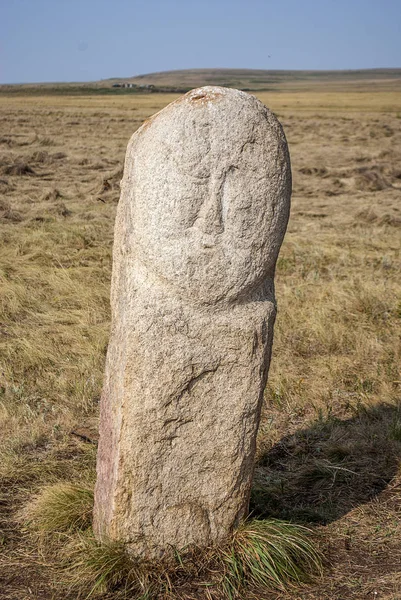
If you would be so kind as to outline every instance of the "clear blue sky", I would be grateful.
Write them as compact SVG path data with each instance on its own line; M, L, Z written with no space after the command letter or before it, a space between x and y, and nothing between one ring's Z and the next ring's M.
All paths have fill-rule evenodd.
M60 81L89 81L117 76L124 77L164 70L209 67L276 69L345 69L387 67L401 67L401 0L116 0L0 0L0 83Z

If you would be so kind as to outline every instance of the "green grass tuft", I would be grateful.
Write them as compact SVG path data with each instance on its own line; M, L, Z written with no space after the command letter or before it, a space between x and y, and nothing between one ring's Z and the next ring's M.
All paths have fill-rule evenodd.
M310 538L310 530L302 526L278 520L251 520L242 524L234 534L231 543L221 556L226 568L223 585L228 599L236 598L244 588L269 589L274 588L283 589L285 584L298 584L310 580L312 575L322 575L322 563L321 556Z
M123 545L116 543L99 544L94 538L92 532L72 537L63 552L63 569L68 581L70 590L75 592L78 598L83 597L89 598L98 596L118 587L124 587L128 590L133 582L133 566L126 553Z
M100 543L94 538L92 530L71 536L70 543L64 547L62 565L69 591L74 593L74 597L87 599L101 597L106 594L113 593L113 598L126 598L132 600L149 600L159 598L177 598L174 594L174 584L180 581L179 571L187 580L193 570L192 555L188 554L184 559L177 553L172 557L164 560L156 561L137 559L129 555L122 543L112 541Z
M390 429L390 436L393 440L400 441L401 441L401 420L397 418L392 425Z
M25 521L36 530L46 533L51 533L81 530L85 530L91 525L93 505L93 489L71 483L60 482L58 483L44 487L40 492L25 508L22 515Z
M160 560L146 560L131 556L124 544L113 541L101 543L95 539L91 526L93 503L93 489L72 483L59 482L44 488L26 507L22 515L32 528L47 535L51 563L62 576L59 583L77 598L96 598L112 593L114 598L127 598L139 600L150 600L158 598L181 599L187 591L203 588L208 597L220 600L232 600L240 598L247 592L261 592L307 581L322 573L322 564L319 552L310 538L311 531L303 526L279 520L249 520L241 524L226 542L211 548L190 547L181 552L173 551Z
M63 551L63 570L70 591L78 598L95 598L110 594L115 598L129 598L133 600L149 600L159 598L180 599L184 590L204 589L212 597L221 600L232 600L244 597L245 592L257 593L309 581L313 576L322 574L322 564L320 554L310 539L310 530L302 526L275 520L253 520L243 523L226 544L207 549L192 548L180 553L176 552L162 560L146 561L134 558L128 554L123 544L114 542L98 543L90 530L73 535Z

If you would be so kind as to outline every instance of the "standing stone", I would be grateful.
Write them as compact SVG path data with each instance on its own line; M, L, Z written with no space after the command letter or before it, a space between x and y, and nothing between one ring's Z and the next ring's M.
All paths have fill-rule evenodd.
M148 119L130 140L126 156L122 191L116 219L111 300L112 308L112 327L102 398L94 518L94 530L99 539L121 540L134 556L160 557L173 547L181 549L191 544L206 546L223 541L247 514L262 398L267 378L275 317L274 278L275 264L288 221L291 189L290 161L283 129L273 114L254 97L241 91L217 87L206 87L191 91Z

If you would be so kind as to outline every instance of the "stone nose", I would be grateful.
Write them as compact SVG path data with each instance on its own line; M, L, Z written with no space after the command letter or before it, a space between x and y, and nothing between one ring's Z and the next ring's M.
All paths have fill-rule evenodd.
M220 181L213 181L209 188L208 195L199 212L195 224L198 229L209 235L216 235L222 233L224 229L222 217L222 186Z

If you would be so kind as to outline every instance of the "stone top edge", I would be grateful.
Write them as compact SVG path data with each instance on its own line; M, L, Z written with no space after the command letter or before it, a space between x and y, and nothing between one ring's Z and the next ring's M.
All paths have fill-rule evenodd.
M216 104L222 100L235 101L235 99L241 99L241 101L248 103L256 104L268 111L270 110L254 95L238 89L219 86L203 86L191 90L178 98L154 114L147 118L139 129L135 132L134 136L136 137L146 131L151 124L162 115L166 115L172 110L179 106L188 105L195 108L199 108Z
M231 96L231 97L238 96L245 98L254 97L249 94L239 89L219 86L203 86L191 90L183 96L178 99L178 101L185 101L193 103L197 103L214 102L224 97Z

